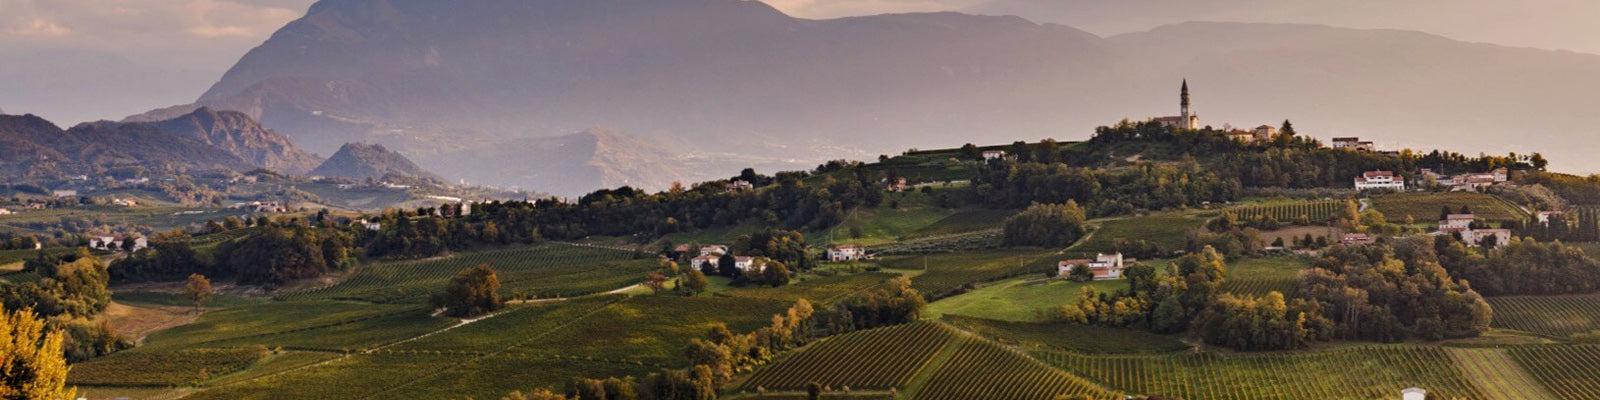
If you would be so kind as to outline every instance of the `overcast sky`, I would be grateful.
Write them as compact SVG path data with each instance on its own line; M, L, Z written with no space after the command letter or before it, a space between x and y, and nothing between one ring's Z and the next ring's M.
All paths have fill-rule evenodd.
M163 106L190 102L220 77L224 70L281 26L302 15L314 0L0 0L0 60L0 109L10 113L35 112L65 124L101 118L113 119ZM1022 15L1038 21L1062 23L1105 35L1144 30L1160 25L1193 20L1316 23L1350 27L1415 29L1463 40L1548 49L1564 49L1600 54L1600 30L1590 22L1600 11L1600 0L1348 0L1332 2L1320 0L768 0L769 4L799 17L821 18L882 13L956 10L981 13Z

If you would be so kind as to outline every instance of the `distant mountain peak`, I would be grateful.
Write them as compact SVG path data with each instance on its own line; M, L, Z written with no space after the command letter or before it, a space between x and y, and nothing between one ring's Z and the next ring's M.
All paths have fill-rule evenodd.
M344 145L330 158L311 172L312 175L340 177L356 179L381 179L387 176L394 175L412 178L442 181L442 178L425 170L400 153L392 151L380 144L372 144L351 142Z

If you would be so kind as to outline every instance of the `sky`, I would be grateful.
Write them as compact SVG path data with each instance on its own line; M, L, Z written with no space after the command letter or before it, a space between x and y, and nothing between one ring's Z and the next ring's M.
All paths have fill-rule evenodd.
M0 60L0 104L0 110L10 113L36 113L66 125L97 119L114 119L160 107L191 102L240 57L285 24L302 15L314 0L0 0ZM1103 35L1140 31L1165 24L1194 20L1221 21L1319 23L1347 27L1414 29L1463 40L1527 47L1570 50L1600 54L1600 30L1589 21L1600 12L1600 0L1531 0L1512 2L1497 0L1348 0L1337 2L1314 0L766 0L775 7L797 17L820 18L902 12L957 11L991 14L1017 14L1037 21L1062 23Z

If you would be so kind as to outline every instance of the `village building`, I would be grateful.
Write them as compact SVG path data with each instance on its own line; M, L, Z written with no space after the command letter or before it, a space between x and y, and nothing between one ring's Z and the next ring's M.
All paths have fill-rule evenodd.
M1232 129L1224 133L1225 136L1236 141L1248 143L1256 141L1257 138L1254 132L1250 131L1236 129Z
M1372 141L1363 141L1358 137L1337 137L1332 139L1332 148L1340 150L1363 151L1375 151L1376 149Z
M982 157L986 160L990 160L1001 159L1005 158L1007 154L1004 150L986 150L982 152Z
M356 224L362 226L365 230L375 232L380 231L382 226L381 223L370 221L363 219L355 221Z
M1347 233L1341 238L1340 243L1346 245L1350 245L1354 246L1361 245L1367 245L1376 243L1376 239L1369 235L1362 233Z
M1405 185L1403 179L1397 179L1393 171L1368 171L1361 176L1354 179L1354 185L1356 189L1361 191L1382 189L1405 190Z
M1493 248L1501 248L1509 244L1514 234L1508 229L1470 229L1465 231L1460 232L1462 241L1470 247L1476 247L1492 239Z
M133 207L137 206L137 201L133 199L112 198L114 199L112 201L114 205L125 207Z
M1180 114L1177 116L1171 116L1152 118L1151 121L1158 123L1165 127L1189 130L1200 129L1199 117L1193 113L1190 107L1191 104L1189 90L1186 79L1182 83L1180 94Z
M141 237L130 239L124 238L120 240L110 236L98 236L90 239L89 247L94 249L110 251L119 251L123 249L124 241L128 240L132 240L133 245L131 251L136 252L148 248L148 242L146 238Z
M704 269L708 265L712 267L715 267L719 265L719 256L703 255L691 259L691 266L696 269Z
M1472 229L1471 226L1476 219L1475 214L1450 214L1444 219L1439 221L1439 231L1447 233L1453 233Z
M1095 280L1114 280L1123 278L1123 272L1126 264L1137 260L1125 259L1121 253L1106 254L1100 253L1093 260L1081 259L1063 260L1058 263L1058 277L1067 278L1073 269L1080 267L1088 268L1093 274Z
M734 180L725 185L725 190L729 192L753 190L754 187L752 183L744 180Z
M1277 128L1267 125L1262 125L1255 128L1252 132L1258 141L1264 141L1271 140L1277 133Z
M10 215L14 213L10 210L5 208L0 208L0 215Z
M827 257L830 262L845 262L859 260L867 258L866 248L853 244L845 244L831 247L827 250Z
M761 268L765 264L757 264L754 257L743 256L734 257L735 266L738 270L748 272L759 272Z
M891 192L899 192L908 190L910 187L907 178L901 177L897 177L891 180L886 178L886 189Z
M79 193L75 190L55 190L51 193L56 197L77 197Z

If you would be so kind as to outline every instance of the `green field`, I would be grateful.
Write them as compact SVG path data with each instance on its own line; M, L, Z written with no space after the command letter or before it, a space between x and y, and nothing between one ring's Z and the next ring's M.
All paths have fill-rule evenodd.
M646 273L658 267L655 259L634 259L632 252L595 247L553 243L522 248L465 253L425 260L370 263L362 266L355 275L333 286L285 295L287 299L330 299L355 300L384 303L424 303L430 295L437 292L459 271L485 262L495 269L502 285L501 295L531 294L543 297L560 296L564 297L603 292L628 286L642 280Z
M1164 251L1182 250L1186 244L1188 232L1200 228L1205 222L1203 218L1177 213L1160 213L1147 216L1127 217L1090 221L1098 227L1087 238L1067 250L1074 255L1087 255L1091 256L1095 253L1110 253L1116 251L1115 240L1120 238L1129 239L1144 239L1155 243Z
M848 296L880 286L884 281L900 276L898 274L883 272L868 272L865 273L824 277L808 276L799 282L778 288L760 287L745 287L731 288L721 291L719 295L734 297L775 300L790 303L802 297L817 305L831 304Z
M1404 193L1376 196L1372 197L1372 207L1381 212L1390 222L1403 223L1409 215L1415 222L1424 223L1437 221L1443 207L1447 206L1457 211L1463 206L1467 206L1478 218L1490 221L1522 220L1528 215L1519 208L1504 200L1490 194L1462 192L1450 192L1448 193Z
M902 270L924 270L912 279L914 287L926 297L934 299L956 294L966 285L995 281L1011 277L1053 270L1058 260L1050 249L1024 248L1010 248L954 253L885 257L878 263L887 268Z
M1240 221L1252 220L1265 216L1269 217L1284 224L1291 224L1303 216L1310 220L1315 225L1320 225L1337 215L1337 213L1347 205L1346 200L1323 200L1280 204L1234 207L1224 211L1233 213Z
M424 318L429 310L415 305L381 305L347 302L319 301L277 302L211 311L205 314L196 322L153 334L147 338L141 350L198 347L247 346L257 345L320 348L324 349L363 348L382 344L388 340L406 337L407 331L417 331L449 324L450 318ZM370 332L351 331L358 326L366 326Z
M184 298L182 294L175 293L140 291L119 291L114 289L112 296L114 301L127 304L162 306L173 306L191 307L195 304L190 300ZM202 307L209 309L238 307L263 304L270 302L268 298L248 297L214 294L201 303Z
M1511 296L1486 298L1494 312L1492 322L1493 327L1522 331L1557 338L1565 338L1574 333L1585 332L1600 329L1600 294L1586 294L1582 295L1538 296Z

